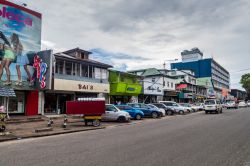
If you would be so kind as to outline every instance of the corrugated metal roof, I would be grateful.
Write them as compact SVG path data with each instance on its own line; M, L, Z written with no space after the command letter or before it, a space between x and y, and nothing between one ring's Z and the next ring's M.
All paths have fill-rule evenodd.
M0 87L0 96L5 97L16 97L16 95L14 91L14 89L6 87Z

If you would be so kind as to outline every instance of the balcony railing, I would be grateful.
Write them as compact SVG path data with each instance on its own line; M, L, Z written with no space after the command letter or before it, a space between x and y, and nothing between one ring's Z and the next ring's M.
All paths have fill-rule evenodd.
M56 74L55 73L54 78L61 79L69 80L80 81L90 82L97 83L108 83L108 79L100 79L85 77L76 76L61 74Z

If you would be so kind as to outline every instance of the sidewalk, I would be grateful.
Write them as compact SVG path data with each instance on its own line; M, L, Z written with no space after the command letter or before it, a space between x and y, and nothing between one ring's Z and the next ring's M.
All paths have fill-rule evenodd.
M48 122L48 118L44 116L28 117L23 116L25 117L14 117L10 119L12 120L7 121L7 126L6 124L7 129L5 133L0 133L0 142L11 140L20 139L24 138L39 137L53 135L68 133L83 131L100 129L104 129L107 124L106 125L104 124L98 127L89 126L85 126L83 120L79 117L67 117L68 119L67 127L65 128L62 127L64 117L52 117L54 123L53 123L51 127L47 126Z

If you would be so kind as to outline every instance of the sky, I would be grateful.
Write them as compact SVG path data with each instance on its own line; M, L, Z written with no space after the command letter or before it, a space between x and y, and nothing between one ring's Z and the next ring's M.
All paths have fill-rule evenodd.
M67 0L23 0L21 1L15 0L16 3L26 3L30 9L38 11L42 13L42 49L52 49L56 52L64 51L70 49L78 47L93 52L90 58L111 64L117 69L122 70L130 70L153 67L162 68L165 60L168 69L170 60L177 59L181 59L180 53L184 50L189 50L197 46L204 53L204 57L208 58L212 57L231 73L231 88L241 88L239 82L242 74L250 72L250 10L250 0L244 0L175 0L93 0L75 0L71 1Z

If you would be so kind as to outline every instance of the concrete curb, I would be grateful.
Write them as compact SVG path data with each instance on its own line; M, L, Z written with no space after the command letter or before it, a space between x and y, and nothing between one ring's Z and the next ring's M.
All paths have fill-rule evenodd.
M16 140L25 139L33 138L44 137L59 135L73 133L81 132L86 131L97 130L101 129L105 129L107 127L95 127L86 129L74 130L70 130L72 131L68 130L63 131L52 133L48 133L36 135L26 136L12 136L15 138L8 138L1 140L0 141L0 142L4 142Z

